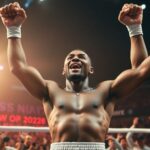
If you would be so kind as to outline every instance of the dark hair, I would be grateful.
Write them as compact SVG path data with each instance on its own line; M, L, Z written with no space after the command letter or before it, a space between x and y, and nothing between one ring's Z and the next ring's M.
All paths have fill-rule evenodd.
M139 123L142 124L144 123L144 119L143 118L139 118Z
M141 140L143 141L144 139L144 135L143 134L139 134L138 136L137 134L136 140L140 141L138 140L142 141Z
M10 137L7 136L3 138L3 142L6 143L4 142L9 142L10 141Z
M35 148L36 144L35 141L34 143L33 141L32 146L34 146Z
M122 136L119 140L120 143L122 139L123 141L123 139L126 140L126 137L124 136Z

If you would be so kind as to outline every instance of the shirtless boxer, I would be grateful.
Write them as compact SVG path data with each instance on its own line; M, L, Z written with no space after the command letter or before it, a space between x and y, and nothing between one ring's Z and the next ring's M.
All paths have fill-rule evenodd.
M104 150L105 146L104 142L109 126L112 115L114 111L115 104L122 98L128 95L141 85L144 81L148 79L150 75L150 57L148 57L147 52L143 38L141 25L143 12L140 6L133 4L125 4L119 14L118 18L121 23L127 26L131 41L131 69L126 70L119 75L116 79L102 82L98 84L97 88L94 89L89 86L89 75L94 73L89 56L84 52L82 50L76 49L70 52L65 59L63 73L66 79L66 85L65 89L60 88L56 82L49 80L45 80L36 69L28 65L21 42L21 26L26 18L26 14L23 8L20 7L18 3L12 3L1 8L0 11L2 21L7 30L8 46L8 57L10 69L13 74L17 76L31 94L41 100L43 103L44 110L46 115L52 140L51 150L73 150L77 149L86 150Z

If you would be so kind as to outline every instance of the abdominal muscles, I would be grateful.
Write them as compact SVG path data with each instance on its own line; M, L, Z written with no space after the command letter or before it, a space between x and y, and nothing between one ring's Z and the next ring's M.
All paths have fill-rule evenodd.
M64 114L57 114L57 117L55 116L56 117L52 116L56 119L51 118L49 121L51 135L52 139L52 142L93 142L104 142L107 131L109 124L108 120L106 119L102 116L96 116L86 113L78 114L72 113L71 113L63 115Z

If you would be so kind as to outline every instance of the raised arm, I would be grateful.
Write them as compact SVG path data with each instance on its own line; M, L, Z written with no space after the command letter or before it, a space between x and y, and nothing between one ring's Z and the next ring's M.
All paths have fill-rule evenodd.
M130 55L131 63L132 68L137 68L148 55L144 40L143 38L142 29L143 11L141 6L134 4L125 4L122 8L122 9L119 14L118 19L122 24L126 26L129 32L130 39L131 45Z
M126 135L126 139L128 144L131 149L133 149L134 145L133 134L135 133L131 132L128 132ZM133 120L132 126L129 128L136 128L139 123L139 118L137 117L136 116Z
M126 25L129 31L129 34L131 38L131 65L132 63L131 69L125 71L120 74L112 83L110 91L111 91L111 96L117 98L121 98L127 96L138 87L146 80L149 78L150 78L150 57L148 57L147 50L143 39L142 32L141 24L142 22L143 11L141 7L137 5L133 4L125 4L120 12L119 17L118 17L120 22L125 25Z
M119 99L129 95L132 92L137 88L146 80L149 78L150 78L150 57L147 57L141 64L138 68L126 70L119 75L112 83L110 90L111 94L111 96L116 98L118 99L119 97Z
M46 82L42 77L38 71L34 68L30 66L27 64L25 54L22 46L21 39L20 29L22 25L26 18L26 14L23 8L21 8L19 4L16 2L15 2L0 8L0 13L2 21L7 30L8 45L8 49L7 54L8 52L8 58L10 69L19 79L21 81L31 94L40 99L47 98L48 98L48 92Z

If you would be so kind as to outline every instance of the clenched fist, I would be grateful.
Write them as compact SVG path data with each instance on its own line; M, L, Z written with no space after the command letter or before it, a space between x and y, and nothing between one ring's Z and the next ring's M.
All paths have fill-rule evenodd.
M21 26L25 20L26 18L27 17L24 9L20 7L19 3L15 2L14 3L10 3L10 4L0 8L0 15L3 23L6 27L17 26Z
M121 23L128 26L129 25L138 24L142 24L143 15L143 11L141 6L134 4L124 4L122 8L122 9L119 14L118 19Z

